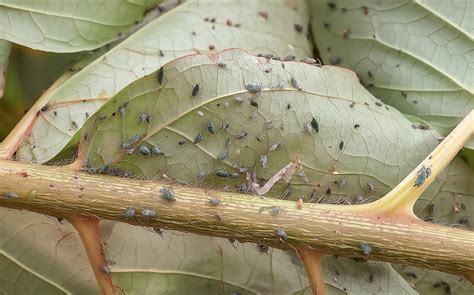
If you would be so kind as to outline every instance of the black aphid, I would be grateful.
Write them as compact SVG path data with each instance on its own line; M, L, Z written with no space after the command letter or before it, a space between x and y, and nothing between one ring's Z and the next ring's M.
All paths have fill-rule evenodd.
M164 70L162 66L158 71L157 76L158 81L160 85L162 84L164 77Z
M139 117L139 123L148 122L149 124L152 120L152 116L149 114L144 112L140 112Z
M150 155L151 152L150 152L149 148L144 145L141 145L138 150L141 154L146 156Z
M241 139L245 138L248 134L248 133L244 131L240 131L235 137L235 138L240 140Z
M253 84L247 84L245 88L250 92L256 94L260 94L263 88L263 85L259 83L255 83Z
M288 236L286 232L281 228L279 228L275 230L275 233L277 237L278 237L280 241L285 242L288 240Z
M258 102L254 100L251 100L250 104L252 105L250 106L258 107Z
M401 91L401 95L405 98L407 98L407 92L405 91Z
M360 124L355 124L354 127L356 129L360 127Z
M330 24L326 22L324 22L323 25L325 28L330 28ZM329 49L328 51L330 51Z
M217 160L223 161L227 159L228 159L229 155L229 152L227 151L222 151L224 152L220 152L217 156Z
M214 197L209 199L208 200L208 204L212 206L216 206L220 204L221 202L222 201L218 198Z
M269 248L270 247L258 241L256 244L256 248L258 252L262 254L266 254L268 252Z
M339 149L342 150L343 150L344 146L344 142L342 139L341 142L339 144Z
M179 145L183 145L187 142L184 140L179 140L178 143Z
M165 200L169 202L175 202L176 200L176 199L173 192L170 190L164 187L160 189L161 197Z
M300 24L294 24L294 29L295 27L296 32L301 33L303 30L303 26Z
M351 109L352 108L355 106L355 102L352 102L350 105Z
M208 121L206 124L207 129L211 134L215 134L215 127L213 123L211 122L213 121Z
M311 121L311 126L318 134L319 130L319 125L316 119L313 117Z
M200 133L199 133L195 136L194 141L195 145L196 144L200 142L204 139L203 135Z
M197 84L193 87L192 92L192 97L194 97L198 95L199 93L200 88L199 84Z
M219 169L217 169L215 173L216 173L217 176L222 177L230 177L231 175L231 173L230 173L225 170L221 168Z
M47 112L45 111L49 110L50 106L49 104L45 104L41 109L42 112Z
M291 86L296 89L299 90L301 90L301 87L300 87L298 82L297 81L294 77L291 77L290 82L291 82Z

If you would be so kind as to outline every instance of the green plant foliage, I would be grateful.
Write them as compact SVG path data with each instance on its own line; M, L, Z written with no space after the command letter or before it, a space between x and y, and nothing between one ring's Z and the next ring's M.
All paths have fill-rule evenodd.
M8 62L8 59L11 46L11 43L5 40L0 39L0 98L2 98L4 92L5 82L5 74Z
M0 4L0 38L35 49L56 52L74 52L95 49L120 37L122 33L128 30L138 22L142 20L147 9L161 2L161 0L140 0L131 2L122 0L92 1L92 2L76 0L68 1L64 0L42 1L26 0L28 1L2 0Z
M314 0L310 1L312 15L312 30L323 61L328 64L335 64L355 70L362 82L375 96L404 113L416 116L428 123L443 135L448 134L466 114L474 108L474 43L473 39L474 25L472 18L472 2L466 1L421 0L417 1L396 0L392 1L340 0L335 1ZM472 138L467 146L473 148L474 142Z
M311 46L307 38L309 18L305 1L301 0L295 1L290 4L285 0L233 1L217 1L189 1L146 24L85 67L76 66L77 70L72 77L64 78L61 84L52 87L40 99L41 107L47 104L51 107L37 117L31 128L31 133L26 137L17 153L18 159L43 163L53 158L68 144L87 119L86 113L90 116L105 102L128 84L156 70L169 61L192 53L219 50L226 48L240 47L254 53L271 53L282 56L292 54L301 58L311 54ZM286 22L306 25L301 33L292 26L287 26ZM266 19L258 15L263 6L268 15ZM286 23L280 22L283 17Z

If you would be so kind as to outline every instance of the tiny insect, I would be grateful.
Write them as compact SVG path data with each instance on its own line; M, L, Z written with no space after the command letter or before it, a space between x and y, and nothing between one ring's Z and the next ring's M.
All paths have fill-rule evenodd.
M298 90L301 90L301 87L300 87L298 82L297 81L294 77L291 77L290 82L292 87Z
M363 5L362 8L364 15L368 15L368 12L369 8L367 6Z
M193 87L192 92L192 97L194 97L198 95L199 93L200 88L199 84L197 84Z
M218 62L217 65L222 68L225 68L226 67L226 63L222 62Z
M78 129L78 126L76 122L75 121L71 121L72 125L75 129Z
M194 141L195 145L196 144L200 142L204 139L203 135L200 133L199 133L195 136Z
M129 140L129 143L132 145L136 143L140 140L141 136L137 134L133 135Z
M351 109L352 108L355 106L355 102L352 102L350 105Z
M401 91L401 95L405 98L407 98L407 92L405 91Z
M271 152L275 150L281 146L281 144L279 143L274 143L270 146L269 151L270 152Z
M161 236L163 239L163 231L158 227L156 226L152 228L154 232L155 232Z
M338 180L335 181L335 182L339 187L343 187L347 185L348 183L348 181L347 177L343 177L342 179Z
M268 18L268 12L264 11L260 11L259 13L258 11L258 15L259 15L265 19L266 21Z
M215 171L215 172L217 176L222 177L231 177L231 173L230 173L225 170L221 168L220 168Z
M354 124L354 128L356 129L360 127L360 124Z
M301 33L303 30L303 26L300 24L294 24L294 28L296 32Z
M248 133L244 131L241 131L234 137L239 140L245 138L248 134Z
M251 100L250 104L252 105L250 106L258 107L258 102L254 100Z
M208 204L212 206L216 206L220 204L221 202L222 201L218 198L214 197L209 199L208 200Z
M411 272L406 272L405 275L406 277L411 278L418 278L416 274L417 273Z
M366 187L367 185L367 189L370 191L368 192L374 192L376 191L374 186L371 182L367 182Z
M468 217L464 216L462 217L458 220L459 225L460 224L465 225L469 223L469 221Z
M214 50L215 48L215 46L211 44L208 46L209 50ZM215 26L213 26L212 29L215 29Z
M151 154L153 155L160 156L158 155L163 155L163 152L160 147L153 147L151 150Z
M363 241L360 242L360 247L366 257L369 257L371 254L372 248L367 242Z
M4 193L4 197L5 197L9 199L17 199L18 197L17 193L13 192L6 192Z
M269 212L270 215L272 216L276 216L283 212L284 211L281 207L277 206L273 206Z
M267 165L267 161L268 159L266 154L264 154L260 156L260 162L263 169L265 169Z
M256 244L255 248L256 248L258 252L262 254L266 254L268 252L269 248L270 247L258 241Z
M309 57L306 57L302 59L299 61L307 64L314 65L318 63L319 62L315 61L317 60Z
M215 214L215 216L218 221L222 221L223 219L222 213L219 213L219 212Z
M429 125L421 123L413 123L412 126L413 129L428 130L430 129Z
M125 115L126 109L128 105L128 102L125 102L123 105L119 106L118 110L121 116L123 117Z
M224 152L220 152L217 156L217 160L223 161L229 158L229 152L227 151L222 151Z
M173 192L170 190L164 187L160 189L161 197L165 200L169 202L175 202L176 200L176 199Z
M100 267L101 272L106 274L110 274L111 272L110 268L106 265L104 264L103 263Z
M312 132L311 127L311 123L309 122L305 122L303 126L304 130L308 133L311 134Z
M331 195L332 193L331 188L329 188L326 190L326 194L328 195Z
M417 172L417 178L416 178L414 186L417 187L421 186L425 181L431 174L431 168L427 167L426 168L423 164L422 166Z
M256 94L260 94L263 88L263 85L259 83L256 83L252 84L247 84L245 88L247 90L252 93Z
M375 105L379 106L383 106L383 104L379 102L375 102Z
M124 212L123 215L126 218L130 218L134 217L136 211L135 208L131 207L127 207Z
M139 118L139 122L140 124L144 122L146 122L150 123L152 119L151 120L151 115L147 113L141 112L140 111Z
M370 274L369 278L369 282L373 282L374 280L374 275L372 274Z
M344 142L342 139L341 142L339 144L339 149L342 150L343 150L344 146Z
M264 123L264 126L265 130L269 130L273 128L273 123L272 121L268 121Z
M85 112L85 117L88 118L89 118L90 114L87 112Z
M242 97L238 96L237 95L234 99L235 103L242 103L243 101Z
M153 217L157 215L156 211L152 209L144 209L141 211L141 215L145 217Z
M319 125L316 119L313 117L311 121L311 126L318 134L319 130Z
M139 152L140 153L145 156L146 156L150 155L150 151L149 148L144 145L141 145L138 150Z
M42 112L45 112L50 109L50 105L49 104L45 104L41 109Z
M161 86L164 78L164 71L163 67L160 67L159 71L158 69L157 78L159 83Z
M337 65L341 62L341 58L339 57L331 57L330 62L332 65Z
M343 33L343 38L346 38L344 39L348 38L349 34L350 36L351 30L348 28L346 28Z
M285 61L295 61L296 57L293 55L288 55L281 60Z
M288 236L286 232L281 228L277 228L275 231L276 236L278 237L281 242L286 242L288 240Z
M213 121L208 121L206 124L207 129L211 134L215 134L215 127L213 123L211 122Z

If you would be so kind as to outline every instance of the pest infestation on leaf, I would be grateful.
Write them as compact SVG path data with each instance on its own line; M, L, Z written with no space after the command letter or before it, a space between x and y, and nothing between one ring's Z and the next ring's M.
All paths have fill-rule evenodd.
M278 237L281 242L286 242L288 240L288 236L286 232L281 228L277 228L275 231L276 236Z
M431 174L431 168L427 167L426 168L423 164L422 166L417 172L417 178L416 178L414 186L416 187L420 187L426 180Z
M174 193L169 189L164 187L160 189L161 197L165 200L169 202L175 202L176 200Z
M372 250L372 246L367 243L368 242L362 241L360 243L360 248L366 257L369 257L371 254Z

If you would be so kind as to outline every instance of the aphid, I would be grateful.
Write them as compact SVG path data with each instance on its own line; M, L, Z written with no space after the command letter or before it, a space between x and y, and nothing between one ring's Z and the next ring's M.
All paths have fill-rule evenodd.
M263 244L262 243L258 241L256 244L256 248L258 252L262 254L266 254L268 252L269 248L267 245Z
M160 85L161 85L163 81L164 77L164 71L163 67L160 67L159 71L158 69L157 78Z
M240 96L236 96L234 99L235 103L242 103L243 101L243 100Z
M230 173L225 170L221 168L220 168L215 171L215 172L217 176L222 177L230 177L231 175L231 173Z
M126 218L130 218L134 217L136 211L135 208L131 207L127 207L124 212L123 215Z
M131 147L132 146L128 143L126 142L121 144L121 148L126 149L130 149Z
M136 143L140 140L141 136L137 134L133 135L129 140L129 143L132 145Z
M332 193L331 187L330 189L329 187L326 191L327 196L328 195L331 195Z
M156 226L152 228L154 232L155 232L161 236L163 239L163 231L158 227Z
M157 215L156 211L152 209L144 209L141 211L141 215L145 217L153 217Z
M406 272L405 275L406 277L411 278L416 278L414 279L418 278L416 274L417 273L411 272Z
M306 57L304 58L299 61L307 64L313 65L317 64L317 61L315 59L308 57Z
M224 152L220 152L217 156L217 160L223 161L227 159L228 159L229 155L229 152L227 151L222 151Z
M211 44L212 45L207 46L209 47L209 50L214 50L215 48L215 46ZM211 27L214 29L215 27L216 26Z
M414 129L429 130L430 129L429 125L421 123L413 123L412 126L413 130Z
M101 272L105 273L106 274L110 274L111 272L110 268L106 265L104 264L103 263L100 267Z
M291 109L291 105L289 102L287 105L287 110L290 110Z
M151 150L151 154L154 155L163 155L163 152L160 147L153 147Z
M368 76L371 78L373 78L373 76L370 70L368 72Z
M278 215L283 212L283 209L281 207L277 206L273 206L270 211L269 213L271 216L275 216Z
M444 281L440 280L441 281L437 281L433 286L435 288L442 288L440 287L444 288L445 292L445 293L450 294L451 294L451 289L449 284Z
M362 8L364 15L368 15L368 10L369 8L367 6L363 5Z
M266 154L264 154L260 156L260 162L263 169L265 169L267 165L267 161L268 159Z
M193 87L192 92L192 97L194 97L198 95L199 93L200 88L199 84L197 84Z
M207 129L211 134L215 134L215 127L213 123L211 122L213 121L208 121L206 124Z
M417 178L416 178L414 186L418 187L422 185L425 181L431 174L431 168L428 167L428 168L423 165L422 166L417 172Z
M300 24L294 24L294 29L295 27L296 32L301 33L303 30L303 26Z
M288 240L288 236L286 232L281 228L277 228L275 231L276 236L278 237L281 242L286 242Z
M356 129L360 127L360 124L355 124L354 127Z
M245 88L245 89L254 94L260 94L263 88L263 85L259 83L255 83L253 84L247 84Z
M215 214L215 216L218 221L222 221L223 219L222 213L219 213L219 212Z
M226 67L226 63L222 62L218 62L217 65L222 68L225 68Z
M251 100L250 104L252 105L250 106L258 107L258 102L254 100Z
M326 28L330 28L330 24L326 22L323 22L323 26ZM329 49L328 51L330 51Z
M90 114L87 112L85 112L85 117L88 118L89 118Z
M350 105L351 109L352 108L355 106L355 102L352 102Z
M332 65L336 65L340 64L341 60L341 58L339 57L331 57L330 62Z
M375 105L379 106L383 106L383 104L377 101L376 103L375 101Z
M281 144L279 143L274 143L270 146L269 151L270 152L271 152L275 150L281 146Z
M350 34L350 32L351 32L349 28L346 28L343 33L343 38L347 38Z
M53 111L53 113L56 117L57 116L57 112L55 111ZM86 111L86 113L87 113L87 112Z
M347 177L343 177L342 179L338 180L335 181L335 182L339 187L343 187L347 185L348 183L348 181Z
M252 112L249 116L249 118L253 120L254 119L256 118L258 114L257 111Z
M459 225L460 224L461 224L465 225L469 223L469 221L468 217L464 216L462 217L458 220Z
M220 204L221 202L222 201L218 198L214 197L209 199L208 200L208 204L212 206L216 206Z
M222 123L221 124L221 129L225 130L229 128L230 124L230 122L224 122Z
M49 104L45 104L41 109L42 112L47 112L45 111L49 110L50 106Z
M264 128L267 130L269 130L273 128L273 121L271 120L264 123Z
M372 248L367 242L363 241L360 242L360 247L366 257L369 257L371 254Z
M296 89L298 90L302 90L301 89L297 81L294 77L291 77L290 82L291 82L291 86Z
M269 53L269 54L262 55L267 59L271 59L275 56L274 55Z
M304 130L308 133L310 134L312 133L311 128L311 123L309 122L305 122L303 126Z
M245 138L248 134L248 133L244 131L241 131L234 137L239 140Z
M142 155L146 156L150 155L150 151L149 148L144 145L141 145L138 150Z
M231 139L229 136L227 139L226 137L224 144L227 149L230 145L231 143Z
M99 115L96 117L96 121L98 121L103 120L107 118L107 116L103 115Z
M405 91L401 91L401 95L405 98L407 98L407 92Z
M373 282L374 280L374 275L372 274L370 274L369 278L369 282Z
M175 202L176 200L176 199L173 192L170 190L164 187L160 189L161 197L165 200L169 202Z
M76 129L78 129L78 126L76 122L75 121L71 121L72 126Z
M140 111L139 118L139 123L142 123L146 121L146 122L150 123L152 119L151 120L151 115L147 113L141 112Z
M9 199L17 199L18 197L17 193L13 192L6 192L4 193L4 197L5 197Z
M319 125L316 119L313 117L311 121L311 126L318 134L319 130Z
M334 9L336 8L336 4L335 3L333 0L329 0L327 3L327 5L330 9Z
M262 17L266 20L268 19L268 12L264 11L260 11L259 13L258 11L258 15Z
M284 60L282 61L295 61L296 57L293 55L288 55L282 59Z
M199 133L195 136L194 141L195 145L196 144L200 142L204 139L203 135L200 133Z
M374 192L376 191L374 186L371 182L367 182L366 187L367 185L367 189L370 191L368 192Z
M341 142L339 144L339 149L342 150L343 150L344 146L344 142L342 139Z
M257 141L262 142L264 141L264 138L261 136L259 135L256 137Z
M128 105L128 102L125 102L123 105L119 106L118 110L121 116L123 117L125 114L126 109Z

